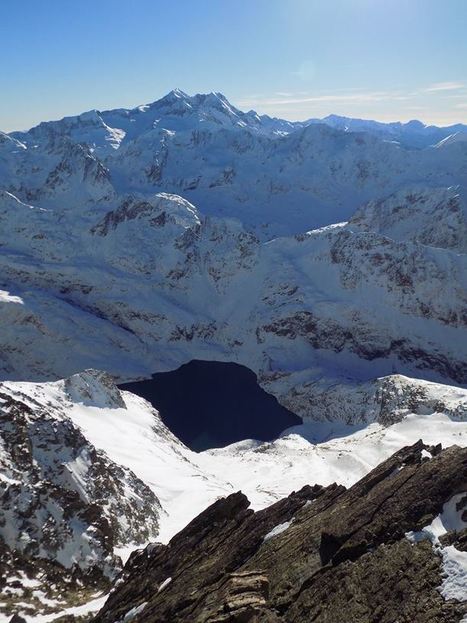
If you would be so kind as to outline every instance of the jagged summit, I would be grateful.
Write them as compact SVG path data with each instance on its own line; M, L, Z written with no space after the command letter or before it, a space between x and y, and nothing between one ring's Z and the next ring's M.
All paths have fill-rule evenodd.
M244 117L248 116L249 113L245 113L234 107L221 92L199 93L191 96L179 89L174 89L162 98L144 106L138 107L137 111L144 112L158 110L164 111L169 114L198 114L203 113L208 115L214 111L220 112L234 121L239 121ZM218 117L216 121L221 121Z
M225 96L220 92L212 91L208 93L199 93L192 95L190 95L178 88L175 88L160 98L152 102L142 106L136 107L140 109L157 106L176 103L176 102L185 101L191 104L194 103L208 103L215 104L216 101L220 101L229 106L232 107L232 106Z
M273 136L286 127L288 132L295 128L294 124L259 116L253 111L246 113L233 106L224 95L218 92L190 95L178 89L174 89L161 98L149 103L130 109L90 110L78 115L64 117L60 120L43 122L26 132L13 132L10 136L32 146L39 140L51 142L59 136L68 138L75 142L88 145L99 154L109 154L133 141L166 131L174 133L213 131L223 128L245 130L258 134Z
M190 97L187 93L182 90L178 88L174 88L164 96L158 100L156 100L152 103L159 102L166 100L185 99Z

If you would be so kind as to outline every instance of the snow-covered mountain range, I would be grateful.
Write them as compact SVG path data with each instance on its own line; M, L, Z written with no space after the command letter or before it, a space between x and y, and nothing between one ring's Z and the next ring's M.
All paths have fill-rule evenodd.
M392 141L408 148L416 148L421 149L429 147L440 147L449 143L467 139L467 126L463 124L455 124L450 126L442 127L431 125L426 125L416 119L405 123L397 122L389 123L332 115L319 119L311 119L304 124L323 123L331 127L349 132L365 132L386 140Z
M331 118L319 123L292 123L238 110L219 93L190 96L176 90L154 103L131 110L93 111L59 121L42 123L28 132L16 132L0 140L0 186L27 203L64 209L82 207L84 202L115 202L116 196L127 192L150 194L162 191L181 195L197 206L203 214L238 218L262 237L296 233L347 219L362 202L388 195L406 185L420 183L431 188L466 183L466 143L452 138L456 132L463 137L467 127L419 129L414 134L436 134L429 148L421 150L389 141L380 131L383 124L355 122L358 132L348 132ZM445 139L442 148L433 144ZM386 125L387 132L391 132L392 125Z
M461 384L466 382L466 266L467 230L464 191L467 180L467 142L451 142L442 148L409 149L367 133L345 132L322 124L296 128L284 122L237 110L220 94L192 96L176 90L155 103L132 110L98 111L37 126L28 132L0 136L0 268L1 368L3 378L41 380L52 379L90 367L107 370L122 380L146 377L157 371L172 369L194 358L236 361L253 369L272 393L302 416L318 418L321 401L315 399L331 385L361 382L394 372Z
M308 483L352 485L392 453L422 437L426 444L467 445L467 273L467 135L465 126L434 128L418 124L381 124L333 117L296 123L238 110L219 93L189 96L177 89L155 103L129 110L94 111L37 126L27 132L0 133L0 382L0 480L2 507L0 526L0 567L7 596L3 612L38 611L42 602L43 623L90 597L102 605L95 591L105 590L131 547L158 538L164 542L218 497L243 489L255 508L262 508ZM268 444L250 440L197 454L185 447L163 424L156 410L141 398L117 388L114 383L146 378L156 372L172 370L194 359L236 362L254 370L262 387L305 421Z

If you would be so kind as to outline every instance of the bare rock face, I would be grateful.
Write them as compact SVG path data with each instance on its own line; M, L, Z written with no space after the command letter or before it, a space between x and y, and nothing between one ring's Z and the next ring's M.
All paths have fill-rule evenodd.
M54 615L54 619L62 615L63 611L68 607L91 600L97 591L108 591L111 584L110 578L105 577L100 572L92 573L81 570L78 566L73 569L66 568L57 562L48 559L31 557L9 548L0 539L0 615L3 621L12 620L19 622L40 615Z
M254 513L244 495L237 493L216 502L194 520L165 546L153 545L132 554L104 607L94 619L95 623L109 623L131 615L133 621L154 623L171 621L196 623L245 622L289 623L315 621L319 623L341 623L343 614L351 623L457 623L467 611L467 601L461 594L446 600L441 587L450 571L443 566L445 550L427 540L408 538L412 534L418 534L452 502L453 497L467 491L467 449L452 447L446 450L426 446L421 442L402 449L348 490L341 486L306 487L264 510ZM448 531L445 540L462 549L462 536ZM463 504L458 503L455 513L463 513Z
M7 548L26 557L54 562L70 570L94 576L113 576L121 563L113 552L115 546L136 542L142 543L157 535L160 505L152 491L127 468L114 463L105 453L96 449L67 415L53 406L36 401L32 395L22 394L15 384L0 384L0 539ZM87 371L64 381L65 388L75 399L96 406L111 408L123 408L125 403L109 376L95 371Z

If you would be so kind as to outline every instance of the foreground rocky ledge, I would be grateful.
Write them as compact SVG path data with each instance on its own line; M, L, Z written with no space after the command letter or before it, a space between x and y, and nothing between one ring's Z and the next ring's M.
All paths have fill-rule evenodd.
M249 500L240 492L217 501L197 517L166 546L154 544L136 552L130 558L104 607L94 619L95 623L111 623L115 621L186 622L195 623L246 622L290 623L306 621L327 622L378 623L458 623L467 612L465 568L461 567L467 540L467 449L428 447L421 442L402 449L348 490L339 485L306 487L268 508L256 513L249 509ZM454 579L446 563L448 552L455 552L460 561ZM431 534L429 527L436 517L446 534L438 539Z

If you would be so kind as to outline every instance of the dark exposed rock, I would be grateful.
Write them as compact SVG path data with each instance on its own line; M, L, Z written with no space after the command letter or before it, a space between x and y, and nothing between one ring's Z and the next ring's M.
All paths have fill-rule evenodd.
M364 360L372 361L381 358L385 358L395 353L402 363L417 360L417 364L421 369L430 370L437 370L459 383L465 383L467 378L467 364L462 360L450 359L425 351L420 348L414 348L408 339L398 339L390 340L383 346L368 338L365 327L366 322L356 316L354 320L354 326L342 327L342 321L330 318L321 318L306 309L292 315L280 318L271 323L258 327L257 337L258 343L264 339L264 335L271 334L290 340L304 338L314 348L321 349L325 348L338 353L348 350Z
M441 544L445 546L450 545L454 545L457 550L467 552L467 528L459 532L453 531L449 532L445 535L441 536L440 539Z
M101 236L106 236L111 230L116 228L119 223L138 218L143 215L144 216L153 214L157 217L161 215L158 209L146 201L135 201L131 198L124 200L119 208L106 214L104 218L91 229L91 233Z
M132 621L158 623L171 621L197 623L293 623L297 622L340 623L344 620L354 623L457 623L467 611L467 604L453 600L445 601L438 588L442 583L441 559L428 540L411 543L405 534L427 526L453 496L467 490L467 450L456 447L441 450L420 443L403 448L348 490L341 486L306 487L262 511L252 512L246 497L240 492L218 501L203 512L165 546L153 545L132 555L104 607L95 619L95 623L109 623L122 619L131 609ZM449 538L450 543L463 544L465 535L461 533ZM432 458L427 460L423 451L430 451Z

